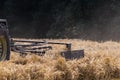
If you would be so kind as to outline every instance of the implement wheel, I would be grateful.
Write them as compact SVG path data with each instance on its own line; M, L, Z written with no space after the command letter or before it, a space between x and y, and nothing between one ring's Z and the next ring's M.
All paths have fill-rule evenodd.
M10 58L10 44L9 37L5 31L4 34L0 35L0 61L9 60Z

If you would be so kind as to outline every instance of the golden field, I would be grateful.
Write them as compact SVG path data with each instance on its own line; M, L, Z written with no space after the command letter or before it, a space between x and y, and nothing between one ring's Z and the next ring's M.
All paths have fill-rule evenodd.
M77 60L78 59L70 60L66 60L62 57L59 55L60 51L64 49L64 46L57 45L53 45L53 49L52 51L48 51L44 56L39 56L32 54L34 55L28 55L25 57L24 58L19 56L19 53L11 52L11 59L8 61L0 62L0 80L119 80L120 76L120 42L109 41L103 42L99 42L86 40L70 39L60 39L56 40L49 40L47 41L61 42L65 42L72 43L72 50L84 49L85 53L85 57Z

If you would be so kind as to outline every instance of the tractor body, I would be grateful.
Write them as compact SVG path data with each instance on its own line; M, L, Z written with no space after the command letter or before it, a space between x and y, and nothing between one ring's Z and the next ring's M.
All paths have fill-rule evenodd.
M8 28L7 24L7 20L5 19L0 19L0 61L7 60L11 59L10 58L10 40Z

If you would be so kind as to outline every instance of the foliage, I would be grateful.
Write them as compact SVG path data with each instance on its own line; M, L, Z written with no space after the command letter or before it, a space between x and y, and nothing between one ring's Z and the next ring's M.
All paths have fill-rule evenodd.
M16 37L27 37L32 38L30 37L37 38L75 38L73 37L78 38L91 39L96 40L96 39L100 40L104 39L103 40L107 39L107 40L111 39L118 40L120 36L118 35L120 31L119 30L120 13L119 8L120 10L119 1L120 0L50 0L16 0L1 0L0 5L0 10L1 8L0 14L0 18L7 18L11 35L11 36ZM68 33L70 34L65 34ZM20 35L23 34L25 35ZM75 36L78 35L80 36ZM103 35L104 33L104 37Z

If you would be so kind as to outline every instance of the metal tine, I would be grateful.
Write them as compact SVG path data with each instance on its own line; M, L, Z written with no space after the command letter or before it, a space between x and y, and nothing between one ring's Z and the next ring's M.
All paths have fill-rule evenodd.
M36 46L42 46L39 44L14 44L14 46L20 46L25 47Z
M14 43L15 42L20 42L33 43L47 43L47 41L45 40L41 41L33 40L27 40L21 39L23 40L12 39Z
M14 46L20 46L24 47L37 46L42 46L47 44L47 41L43 40L45 41L40 42L36 41L33 41L29 40L31 41L23 40L13 40L14 42ZM30 44L22 44L23 42L28 43L32 43ZM19 44L17 44L18 41ZM21 44L20 45L20 43L21 43Z
M41 49L52 49L52 47L50 46L41 46L37 47L34 47L27 50L31 50L32 48L32 50Z

